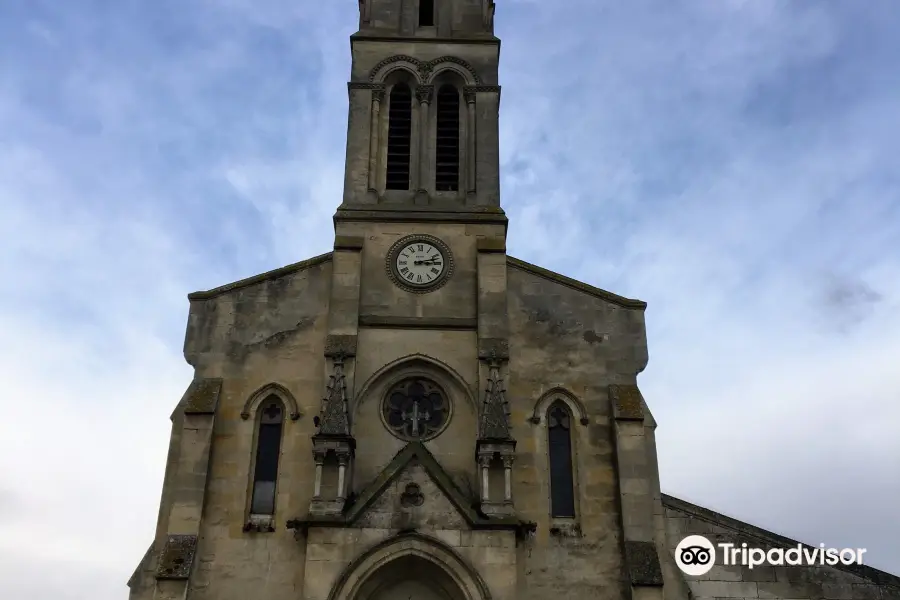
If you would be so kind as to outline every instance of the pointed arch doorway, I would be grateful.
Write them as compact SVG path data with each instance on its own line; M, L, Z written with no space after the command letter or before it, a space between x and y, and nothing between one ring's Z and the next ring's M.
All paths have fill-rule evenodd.
M390 562L371 575L357 592L353 600L465 600L465 595L456 583L439 567L429 560L413 556L406 556Z
M431 537L419 534L406 534L378 544L351 563L340 577L329 596L329 600L491 600L490 592L478 572L455 552L453 548Z

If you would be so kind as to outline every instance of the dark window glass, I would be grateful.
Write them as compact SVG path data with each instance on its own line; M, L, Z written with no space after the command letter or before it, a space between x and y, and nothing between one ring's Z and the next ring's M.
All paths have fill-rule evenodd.
M434 0L419 0L419 26L434 26Z
M572 464L572 451L570 429L570 415L566 407L561 403L556 403L549 409L547 418L548 426L551 497L551 516L556 517L575 517L574 496L574 482Z
M269 515L274 514L275 502L275 494L283 424L283 409L279 399L273 396L267 399L263 404L263 409L260 418L254 472L254 478L251 505L251 514Z
M409 86L402 82L393 86L390 96L387 159L386 188L394 190L408 190L410 177L411 126L412 122L412 95Z
M436 128L436 164L435 173L437 191L457 191L459 183L459 163L460 125L459 112L460 104L458 92L454 86L446 85L441 87L437 95Z

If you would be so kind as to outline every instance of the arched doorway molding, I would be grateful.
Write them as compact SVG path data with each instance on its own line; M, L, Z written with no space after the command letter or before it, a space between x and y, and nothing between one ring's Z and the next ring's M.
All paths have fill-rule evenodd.
M491 600L491 595L485 583L476 570L450 547L439 540L417 533L408 533L387 540L375 546L353 561L343 572L329 595L328 600L368 600L374 597L383 586L382 575L391 571L391 564L414 563L433 569L439 576L434 578L434 583L442 588L442 594L453 600ZM404 568L400 571L407 574L420 570ZM390 575L389 583L396 580L396 575Z

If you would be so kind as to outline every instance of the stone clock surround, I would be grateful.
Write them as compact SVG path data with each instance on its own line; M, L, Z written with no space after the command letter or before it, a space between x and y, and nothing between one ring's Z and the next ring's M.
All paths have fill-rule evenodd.
M412 234L397 240L388 250L385 261L385 270L388 276L396 286L408 292L415 293L426 293L434 291L442 287L453 274L455 264L452 250L444 241L437 237L426 234ZM435 280L423 285L415 285L408 283L398 269L397 259L403 249L417 242L422 242L435 248L440 252L444 264L442 270Z
M361 219L355 210L344 213L340 209L335 218L336 239L335 248L336 259L331 292L333 304L329 310L341 324L340 329L332 327L331 334L357 335L360 327L382 329L388 327L427 329L444 328L456 331L473 331L480 338L504 338L506 313L505 286L505 247L506 219L470 222L462 218L464 213L443 214L428 212L431 219L416 219L424 213L413 210L406 212L398 210L386 211L381 221L370 217L382 211L373 211ZM452 257L454 269L434 293L413 293L398 286L391 277L388 256L399 240L412 236L429 236L443 242ZM392 221L386 217L405 217L408 221ZM410 348L408 353L421 352L422 348ZM344 264L354 266L346 271ZM363 285L366 293L359 294Z

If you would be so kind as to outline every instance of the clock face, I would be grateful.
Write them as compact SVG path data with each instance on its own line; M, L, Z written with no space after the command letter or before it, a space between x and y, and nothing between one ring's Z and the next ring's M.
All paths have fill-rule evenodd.
M434 245L421 239L408 244L400 248L396 255L395 262L397 274L407 285L416 286L428 286L440 280L441 276L445 270L446 262L445 257L441 250Z
M452 274L454 267L453 256L448 246L437 237L423 234L417 234L403 237L392 245L386 258L386 269L388 275L398 287L413 293L422 293L434 291L443 285Z

